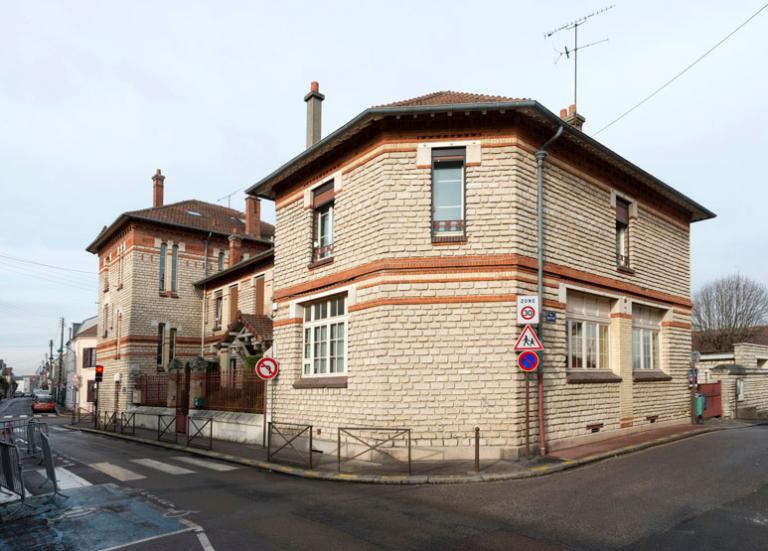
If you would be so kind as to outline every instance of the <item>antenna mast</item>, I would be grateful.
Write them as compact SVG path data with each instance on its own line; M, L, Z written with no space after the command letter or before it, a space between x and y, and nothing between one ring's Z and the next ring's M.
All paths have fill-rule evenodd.
M573 52L574 62L574 106L577 106L577 83L578 61L578 50L604 42L609 39L606 39L579 47L578 44L578 27L582 25L589 19L595 16L603 13L615 7L614 4L579 18L566 24L552 30L545 34L545 39L561 31L574 29L574 46L571 51L565 46L558 59L564 54L568 59Z

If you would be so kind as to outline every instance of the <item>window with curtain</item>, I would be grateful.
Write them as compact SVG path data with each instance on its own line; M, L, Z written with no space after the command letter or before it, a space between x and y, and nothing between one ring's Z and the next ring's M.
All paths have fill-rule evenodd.
M663 310L633 304L633 329L632 336L633 370L662 369L661 360L661 322L664 314Z
M630 203L620 197L616 197L616 230L615 234L616 258L616 262L619 267L629 268L630 264L629 249L629 227L630 219L629 217Z
M173 244L172 248L171 263L171 292L177 292L177 277L178 255L178 245Z
M324 376L337 375L346 373L346 330L347 324L346 295L341 295L304 304L304 340L303 344L304 358L303 375L308 376Z
M334 233L335 217L334 204L335 194L333 181L329 181L314 189L312 193L313 220L313 251L312 260L317 261L333 257L334 247Z
M464 180L465 154L465 148L432 149L432 231L433 235L463 234L465 229Z
M610 369L610 321L611 299L580 293L568 293L567 300L567 338L568 360L567 365L569 369Z

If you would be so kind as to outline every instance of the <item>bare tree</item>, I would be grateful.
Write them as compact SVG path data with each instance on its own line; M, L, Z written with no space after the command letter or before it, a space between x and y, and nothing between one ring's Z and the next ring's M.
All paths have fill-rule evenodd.
M699 352L723 352L730 351L734 343L743 342L751 337L756 327L762 324L768 323L768 286L737 273L711 282L702 287L694 296L692 318L694 330L698 332L697 337Z

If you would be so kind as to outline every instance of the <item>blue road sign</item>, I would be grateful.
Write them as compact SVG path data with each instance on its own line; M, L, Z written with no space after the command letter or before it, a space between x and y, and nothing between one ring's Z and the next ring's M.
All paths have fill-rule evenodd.
M535 351L524 351L518 356L517 361L519 368L524 371L528 372L536 370L539 364L539 358Z

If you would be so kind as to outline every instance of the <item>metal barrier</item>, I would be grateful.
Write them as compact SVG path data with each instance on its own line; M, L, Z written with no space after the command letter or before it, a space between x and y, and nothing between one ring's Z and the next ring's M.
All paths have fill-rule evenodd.
M95 421L96 415L94 411L90 409L82 408L78 407L72 410L71 423L73 425L77 425L81 424L88 425L95 425Z
M19 495L22 503L24 503L25 497L25 490L23 482L21 463L16 445L8 442L0 442L0 486L15 494Z
M111 412L105 411L103 414L102 430L114 432L118 432L118 421L117 412Z
M158 414L157 437L157 441L171 441L164 438L166 434L172 432L173 436L173 442L178 444L178 436L176 430L176 415L162 414Z
M396 440L401 437L406 437L408 475L412 473L411 448L411 430L407 428L358 427L339 427L337 440L338 444L337 463L338 472L341 472L341 465L342 461L351 461L369 452L378 451L391 457L393 456L383 449L384 445L391 443L391 447L395 447ZM361 451L349 457L342 459L342 434L347 435L365 448ZM362 436L356 435L352 432L383 433L387 434L392 433L391 436L383 438L377 438L373 436L368 437L373 443L364 440Z
M27 442L27 455L37 456L38 442L42 441L42 436L48 436L48 425L32 418L28 423L26 428ZM42 443L40 443L41 447Z
M47 482L51 482L53 489L52 496L59 495L66 498L67 496L61 493L58 488L56 474L54 459L50 446L48 435L41 433L41 445L43 452L43 460L45 467Z
M196 417L190 416L188 418L187 433L187 446L191 446L198 447L209 450L213 449L213 419L205 417ZM202 443L207 440L207 444L193 444L195 439L199 439ZM205 434L207 428L207 438Z
M120 434L126 434L135 435L135 413L130 413L122 412L120 415ZM130 427L130 433L128 431Z
M301 459L305 452L300 451L293 443L304 434L308 433L309 442L308 463L310 469L313 468L313 452L312 437L313 429L312 425L306 425L287 423L277 423L269 422L268 427L267 450L267 460L270 461L279 453L283 451L293 450ZM273 438L278 435L283 441L282 445L273 451Z
M14 443L18 440L24 438L27 430L28 419L13 419L15 420L2 421L2 429L0 432L0 441L3 441L7 443Z

